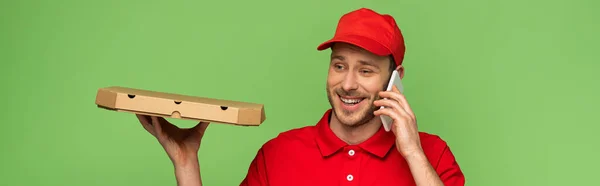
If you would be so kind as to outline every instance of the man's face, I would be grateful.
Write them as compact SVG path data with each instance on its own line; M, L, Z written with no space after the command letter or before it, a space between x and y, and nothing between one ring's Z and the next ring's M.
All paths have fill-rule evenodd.
M379 98L378 93L383 90L387 85L388 80L391 73L389 69L390 62L388 56L378 56L363 49L355 46L343 43L337 43L332 48L332 52L327 81L327 92L329 101L338 120L343 124L347 126L359 126L369 121L375 117L373 113L377 108L372 103Z

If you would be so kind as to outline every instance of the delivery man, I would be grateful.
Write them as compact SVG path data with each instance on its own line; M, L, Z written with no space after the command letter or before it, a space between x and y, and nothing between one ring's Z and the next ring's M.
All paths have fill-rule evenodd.
M405 97L395 88L391 91L383 91L386 87L391 74L396 69L402 78L404 74L403 62L405 50L404 39L393 17L389 15L383 15L366 8L362 8L343 15L340 19L334 37L318 46L318 50L331 49L331 54L326 91L331 106L315 125L289 130L266 142L259 150L249 166L247 175L239 184L245 186L331 186L335 185L404 186L412 185L461 186L465 184L465 178L447 143L438 136L418 131L415 115ZM137 115L143 127L157 139L165 150L174 165L177 183L181 186L198 186L202 184L197 152L208 123L201 122L193 128L181 129L168 122L163 118ZM380 115L387 115L393 119L392 131L386 132L382 126ZM379 109L381 105L387 108Z

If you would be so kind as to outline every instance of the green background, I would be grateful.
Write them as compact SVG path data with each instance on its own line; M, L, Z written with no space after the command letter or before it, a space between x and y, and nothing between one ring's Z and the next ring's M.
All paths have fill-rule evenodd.
M237 185L244 177L250 162L261 145L281 132L294 128L315 124L329 106L325 93L325 84L329 51L318 52L315 47L332 36L338 19L343 14L363 6L394 15L405 36L407 45L405 86L408 99L416 113L420 130L439 135L448 142L465 174L468 185L583 185L596 182L599 163L598 110L600 90L598 82L600 29L599 3L591 0L554 1L404 0L351 1L329 0L278 1L274 0L234 1L78 1L74 0L32 1L0 1L0 50L2 93L2 120L0 132L0 185L176 185L170 160L154 138L144 130L133 115L102 110L93 105L97 88L116 85L200 96L265 103L267 119L261 127L240 127L218 124L209 127L199 154L203 180L206 185ZM193 127L194 121L170 120L182 127Z

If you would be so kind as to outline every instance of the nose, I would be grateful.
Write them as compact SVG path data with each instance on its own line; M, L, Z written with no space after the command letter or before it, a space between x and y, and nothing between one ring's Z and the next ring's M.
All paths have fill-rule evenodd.
M347 75L345 76L342 84L342 88L346 91L350 91L358 89L358 86L357 77L355 73L350 72L345 74Z

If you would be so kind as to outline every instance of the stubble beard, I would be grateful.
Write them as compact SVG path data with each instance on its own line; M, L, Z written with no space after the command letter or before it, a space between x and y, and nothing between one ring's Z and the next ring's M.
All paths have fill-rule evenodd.
M359 127L365 124L371 120L375 117L374 112L378 108L372 103L379 98L378 96L372 95L367 95L356 91L348 92L338 88L332 91L326 88L328 100L330 104L335 115L342 125L353 128ZM367 102L367 107L357 111L349 111L339 108L334 104L333 97L337 97L336 93L337 95L344 96L367 96L363 101ZM339 99L338 97L334 99Z

